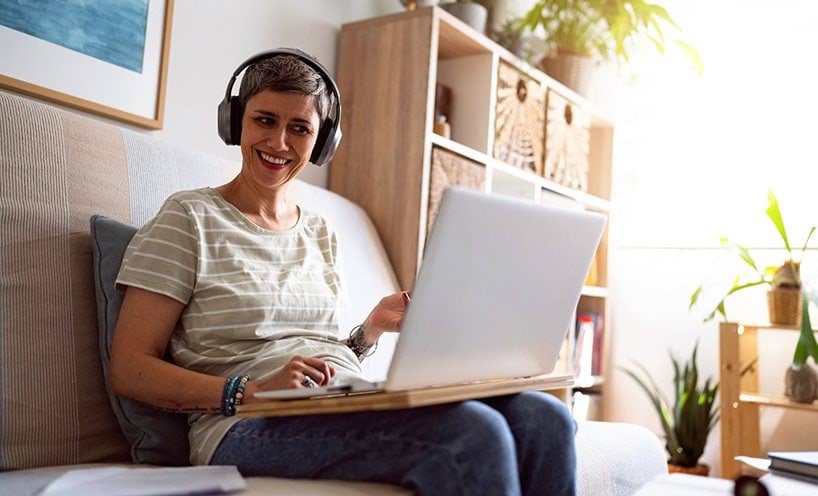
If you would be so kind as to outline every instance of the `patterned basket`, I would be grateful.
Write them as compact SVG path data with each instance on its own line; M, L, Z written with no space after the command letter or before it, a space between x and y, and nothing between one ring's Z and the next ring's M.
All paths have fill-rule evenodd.
M497 96L495 126L495 135L493 157L514 166L542 175L543 165L543 148L545 95L540 83L525 75L506 63L500 63L498 70Z
M801 311L801 293L800 289L790 288L776 288L767 291L769 319L772 324L783 325L800 325Z
M570 187L584 191L588 191L588 179L590 164L590 139L591 117L588 112L550 88L547 92L545 135L545 154L543 174L545 178Z
M443 149L433 146L431 163L427 223L427 235L430 233L437 215L444 189L449 186L459 186L482 192L485 188L486 171L484 166Z

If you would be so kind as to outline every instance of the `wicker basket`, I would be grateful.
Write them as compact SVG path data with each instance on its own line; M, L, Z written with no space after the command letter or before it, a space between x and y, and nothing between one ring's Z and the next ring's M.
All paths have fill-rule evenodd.
M543 174L545 178L570 187L584 191L588 191L588 178L590 166L590 139L591 117L590 113L550 88L547 92L545 135L545 154Z
M772 324L783 325L800 325L801 311L801 293L800 289L790 288L776 288L767 291L769 319Z
M541 175L543 168L543 149L545 96L544 91L539 82L525 75L506 63L499 63L498 74L494 148L493 153L494 158Z
M588 97L590 92L591 82L595 64L591 57L561 52L549 54L540 61L540 66L547 74L584 97Z
M427 235L431 231L438 212L444 189L449 186L459 186L482 192L485 188L486 171L484 166L443 149L433 146L430 176L430 182L427 224Z

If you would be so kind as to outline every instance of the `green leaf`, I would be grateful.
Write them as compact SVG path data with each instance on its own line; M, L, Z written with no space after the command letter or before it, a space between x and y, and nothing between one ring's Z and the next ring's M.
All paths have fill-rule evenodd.
M803 260L803 256L805 255L808 243L813 234L816 230L815 226L811 227L811 228L801 249L801 253L802 255L801 259Z
M805 291L802 300L802 313L799 339L797 343L793 358L792 364L795 369L800 369L811 355L817 364L818 362L818 344L813 333L809 312L809 300Z
M700 76L703 76L704 72L704 62L700 54L691 44L679 39L675 39L674 42L682 51L686 56L690 62L695 73Z
M722 247L729 249L738 253L741 259L751 267L758 273L760 272L754 260L750 254L748 249L738 244L731 241L727 238L721 236L720 241Z
M690 302L689 305L688 310L691 310L696 304L697 303L703 289L703 285L696 288L690 298Z
M784 242L786 249L791 259L791 249L786 232L779 206L777 199L770 188L768 191L768 206L766 212L767 215L772 221Z

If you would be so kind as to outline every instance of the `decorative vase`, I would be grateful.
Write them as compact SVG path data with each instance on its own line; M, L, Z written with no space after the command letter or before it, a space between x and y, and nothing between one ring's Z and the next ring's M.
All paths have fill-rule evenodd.
M694 467L685 467L673 464L668 461L668 473L683 473L691 475L704 476L708 476L710 467L705 464L698 464Z
M562 83L584 97L588 97L594 66L594 62L592 58L588 56L572 53L557 51L549 54L540 61L540 66L545 73Z
M773 288L767 292L769 320L772 324L783 325L799 325L802 311L801 291L797 288Z
M487 8L478 3L472 2L458 1L442 5L442 8L476 30L481 33L485 33L487 18Z
M791 400L798 403L812 403L814 399L818 398L818 373L808 364L806 363L797 370L792 365L787 368L785 379L785 395Z

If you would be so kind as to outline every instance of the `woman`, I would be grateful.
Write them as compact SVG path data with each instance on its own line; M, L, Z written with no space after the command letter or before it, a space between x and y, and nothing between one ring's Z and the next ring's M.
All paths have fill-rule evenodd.
M138 232L128 249L117 282L126 293L114 339L111 363L112 392L161 408L190 414L191 463L236 465L246 475L378 481L412 487L421 494L573 494L575 464L573 438L575 426L564 405L549 395L534 393L406 410L239 420L234 416L238 403L251 404L257 391L309 387L363 377L360 364L384 332L398 331L409 299L404 292L386 296L346 340L339 340L338 314L343 296L337 263L336 234L327 220L286 200L287 187L312 158L320 163L330 157L341 135L327 137L338 124L340 105L331 78L318 63L301 52L285 49L250 59L236 102L220 105L236 113L220 117L220 132L227 142L241 144L242 168L237 177L223 186L176 193L169 198L155 218ZM161 359L169 344L175 365Z

